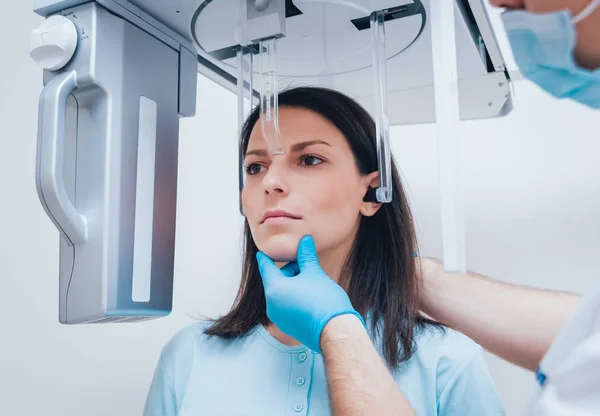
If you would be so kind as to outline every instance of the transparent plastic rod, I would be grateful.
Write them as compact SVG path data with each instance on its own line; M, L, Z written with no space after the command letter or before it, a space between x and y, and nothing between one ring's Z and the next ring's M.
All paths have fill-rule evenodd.
M251 47L243 47L239 46L237 52L237 61L238 75L237 80L238 108L238 142L241 146L241 139L243 126L253 107L253 60L253 56L251 51ZM240 145L238 148L239 166L238 183L239 181L239 206L240 212L244 217L244 213L241 196L245 181L245 174L243 150Z
M464 225L464 209L462 203L462 189L458 158L458 136L459 110L455 26L455 1L441 0L432 0L430 14L431 20L434 79L439 166L441 197L442 229L443 255L446 272L466 272L466 255Z
M283 143L281 137L279 128L278 107L278 91L277 54L277 38L269 38L271 39L261 40L259 45L260 67L260 78L261 82L260 95L260 124L262 133L265 140L270 151L273 155L284 153Z
M379 186L376 191L376 197L378 202L385 203L392 202L391 151L389 141L389 120L387 110L387 75L386 66L384 12L379 11L371 14L370 19L370 24L373 52L373 59L375 114L379 176Z

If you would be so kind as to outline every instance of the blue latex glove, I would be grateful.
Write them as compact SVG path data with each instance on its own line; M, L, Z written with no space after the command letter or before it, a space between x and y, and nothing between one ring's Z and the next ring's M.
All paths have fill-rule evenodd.
M261 252L257 253L257 260L265 291L267 310L267 316L282 331L316 352L321 352L320 339L322 331L329 320L336 316L344 314L352 314L358 317L365 326L364 321L359 313L354 309L346 292L323 271L319 263L313 239L309 236L305 236L300 241L297 254L297 262L289 263L280 270L271 259Z

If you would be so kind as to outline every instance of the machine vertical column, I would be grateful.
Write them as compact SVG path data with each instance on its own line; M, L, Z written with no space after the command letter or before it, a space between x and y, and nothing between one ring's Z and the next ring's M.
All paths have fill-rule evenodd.
M122 17L97 2L87 2L64 10L58 10L31 34L31 56L44 68L44 88L40 97L38 154L36 182L41 203L60 233L59 322L66 324L88 323L131 322L168 315L172 308L177 186L179 119L195 113L196 54L161 31L145 31L146 24L132 16Z
M459 107L455 28L455 1L443 0L435 0L430 3L435 98L441 197L443 254L445 270L449 272L464 272L466 268L466 250L465 245L463 196L458 154L458 139Z

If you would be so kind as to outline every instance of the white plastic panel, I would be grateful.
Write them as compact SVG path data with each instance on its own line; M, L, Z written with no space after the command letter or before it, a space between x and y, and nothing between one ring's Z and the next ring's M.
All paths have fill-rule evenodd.
M136 194L133 257L132 295L132 300L136 302L148 302L150 298L151 287L152 257L154 202L156 150L157 116L157 102L141 95L139 110L139 122L137 156Z
M190 24L191 18L197 6L197 0L129 0L130 3L138 7L142 12L142 18L145 15L150 16L177 33L188 41L192 40L190 28ZM121 3L125 2L122 0L117 0Z

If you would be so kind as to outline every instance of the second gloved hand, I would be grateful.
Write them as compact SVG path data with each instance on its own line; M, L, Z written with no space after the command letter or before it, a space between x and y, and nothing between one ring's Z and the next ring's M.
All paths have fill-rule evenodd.
M354 309L346 292L323 271L319 263L313 239L309 236L304 236L298 245L297 262L286 265L283 269L279 269L270 258L261 252L257 253L257 259L264 286L268 317L282 331L316 352L321 352L320 339L323 329L329 320L336 316L344 314L352 314L356 316L365 324L360 314Z

